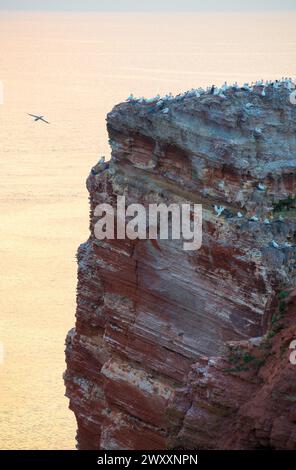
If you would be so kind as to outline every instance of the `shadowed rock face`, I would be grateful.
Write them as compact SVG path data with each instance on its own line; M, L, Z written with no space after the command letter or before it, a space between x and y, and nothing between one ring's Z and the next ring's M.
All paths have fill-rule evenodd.
M295 219L296 107L289 103L289 90L267 88L265 98L258 86L253 92L228 90L225 99L207 94L199 98L187 96L168 101L169 112L165 114L155 104L125 103L116 106L107 119L112 156L110 163L97 165L87 181L90 198L90 238L78 249L78 281L76 327L68 333L66 350L67 364L65 379L67 393L78 424L78 448L83 449L243 448L266 447L295 448L295 366L288 364L288 341L296 332L287 319L280 318L281 332L267 337L278 309L277 293L295 284L296 232ZM184 251L179 240L110 240L98 241L94 235L94 209L100 202L115 205L117 195L125 195L127 204L140 203L147 207L151 203L199 203L203 205L203 245L199 251ZM218 218L213 209L213 204L225 206L225 212ZM279 335L284 335L285 346L278 344ZM249 220L254 214L259 221ZM276 347L276 354L269 354Z

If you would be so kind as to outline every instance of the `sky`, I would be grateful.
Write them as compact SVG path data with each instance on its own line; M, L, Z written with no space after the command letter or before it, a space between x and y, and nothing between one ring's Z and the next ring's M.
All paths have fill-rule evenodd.
M5 10L70 10L77 10L128 11L153 11L158 10L173 11L208 10L283 10L296 9L296 1L294 0L256 0L156 0L0 0L0 9Z

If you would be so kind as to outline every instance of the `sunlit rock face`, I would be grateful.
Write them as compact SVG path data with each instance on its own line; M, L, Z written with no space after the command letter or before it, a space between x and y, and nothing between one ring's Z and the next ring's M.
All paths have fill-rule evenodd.
M296 232L295 219L296 107L290 103L288 89L268 87L263 97L261 86L252 91L229 89L223 97L206 94L199 98L188 95L173 99L161 105L131 101L116 106L106 118L112 152L111 162L96 165L86 181L90 196L90 237L78 250L78 279L76 325L68 334L66 351L67 367L65 379L67 393L78 424L77 442L80 449L255 448L295 448L295 367L289 363L288 342L296 336L291 320L295 302L290 301L287 319L277 295L295 285ZM126 203L140 203L147 207L151 203L194 203L203 205L203 244L199 251L184 251L180 240L99 240L94 236L95 208L100 203L116 204L116 197L126 196ZM218 217L213 205L224 206L224 212Z

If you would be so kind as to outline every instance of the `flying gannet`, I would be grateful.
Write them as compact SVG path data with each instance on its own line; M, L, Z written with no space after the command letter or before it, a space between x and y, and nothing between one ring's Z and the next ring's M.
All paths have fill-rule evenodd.
M45 117L43 116L39 116L28 113L28 115L35 118L34 121L38 121L40 120L48 124L51 124L43 118Z

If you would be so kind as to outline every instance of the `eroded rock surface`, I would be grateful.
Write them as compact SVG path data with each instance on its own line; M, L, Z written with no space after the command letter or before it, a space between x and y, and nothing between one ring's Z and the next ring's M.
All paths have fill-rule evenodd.
M177 98L167 103L168 113L154 103L127 102L116 106L108 116L107 123L112 151L111 161L94 167L87 181L90 198L90 238L78 249L78 281L76 327L67 334L67 368L65 379L67 393L78 424L77 440L79 449L254 448L296 448L296 412L295 367L289 363L289 344L295 338L295 292L285 296L295 284L296 252L295 200L296 140L296 107L290 103L288 89L267 87L265 97L258 86L253 93L243 90L227 90L225 98L209 95ZM127 203L201 203L203 207L203 245L199 251L183 251L181 241L163 240L97 240L94 235L94 209L100 202L115 205L117 195L125 195ZM213 209L215 204L226 208L219 218Z

